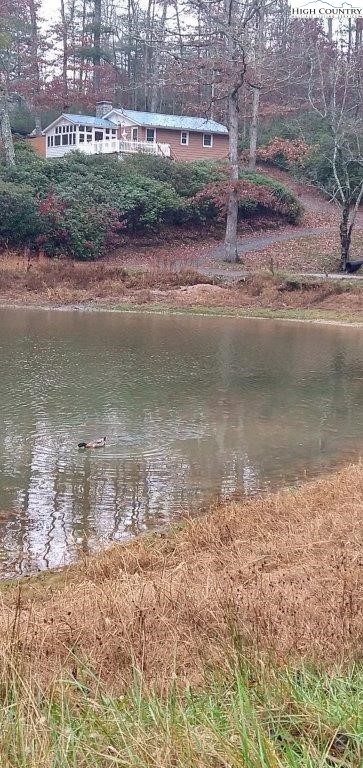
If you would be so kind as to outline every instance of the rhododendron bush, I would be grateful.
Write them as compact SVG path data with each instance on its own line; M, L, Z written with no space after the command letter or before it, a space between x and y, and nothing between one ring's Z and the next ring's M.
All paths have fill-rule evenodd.
M145 158L136 155L122 162L109 156L87 156L78 152L61 159L45 160L26 147L20 145L17 149L17 166L9 168L0 165L0 198L2 214L0 221L0 245L25 246L52 256L66 256L80 260L95 260L124 243L126 236L148 233L156 239L164 227L197 225L202 231L205 226L221 226L226 214L226 197L228 193L228 176L225 164L209 162L178 163L162 158ZM295 221L299 213L298 202L285 188L258 173L243 177L238 184L240 215L246 218L261 214L276 215L288 221Z
M312 152L313 147L309 145L302 139L286 139L276 136L269 141L267 145L260 147L257 151L257 156L260 161L272 164L283 168L287 168L291 166L302 162Z
M239 216L245 218L257 214L263 214L274 215L284 218L288 221L294 223L300 218L301 208L295 197L280 184L272 183L268 180L263 181L264 177L258 174L249 174L256 179L242 178L233 184L238 196L239 210ZM194 197L194 201L198 207L201 216L207 219L214 217L221 221L225 220L227 209L228 197L230 189L230 182L220 181L208 185Z

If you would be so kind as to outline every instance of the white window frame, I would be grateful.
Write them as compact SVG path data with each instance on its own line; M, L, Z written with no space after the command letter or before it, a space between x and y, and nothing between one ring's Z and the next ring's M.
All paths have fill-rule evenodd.
M213 134L209 132L207 133L203 133L203 148L207 148L209 149L213 148ZM205 144L205 138L206 136L210 137L211 143L209 144Z
M138 127L135 127L135 126L131 128L131 140L137 142L138 140ZM136 139L134 136L134 132L136 132Z
M146 128L146 141L149 143L156 143L156 129L154 128ZM148 133L149 131L153 131L153 138L152 140L147 138Z
M181 131L180 134L180 142L181 146L188 146L189 144L189 131ZM185 142L182 140L183 138L184 135L186 137L186 141Z

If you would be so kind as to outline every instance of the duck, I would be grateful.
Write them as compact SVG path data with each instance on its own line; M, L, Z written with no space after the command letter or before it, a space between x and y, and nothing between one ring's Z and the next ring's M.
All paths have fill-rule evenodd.
M83 448L92 449L101 448L105 446L106 441L106 437L102 437L94 441L86 442L82 442L78 443L78 448Z

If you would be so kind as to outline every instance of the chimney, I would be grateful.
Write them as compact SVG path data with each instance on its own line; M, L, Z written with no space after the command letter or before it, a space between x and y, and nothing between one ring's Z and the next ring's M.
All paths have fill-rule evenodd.
M105 114L109 113L112 109L112 103L109 101L103 100L105 101L100 101L96 102L96 117L102 118Z

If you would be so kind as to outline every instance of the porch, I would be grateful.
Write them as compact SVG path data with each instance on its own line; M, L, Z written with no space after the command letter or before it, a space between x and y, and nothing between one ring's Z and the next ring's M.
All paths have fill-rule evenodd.
M162 157L170 157L170 144L161 144L155 141L133 141L130 139L117 139L112 141L95 141L92 146L93 150L88 154L95 154L97 155L112 152L117 152L123 154L133 154L137 152L147 155L158 155ZM86 149L89 150L89 144Z
M171 149L170 144L146 141L136 141L124 139L108 138L101 141L95 141L79 142L77 139L74 143L63 146L47 146L47 157L59 157L74 151L80 151L88 155L101 154L109 154L113 153L120 154L132 154L139 153L159 156L164 157L171 157Z

